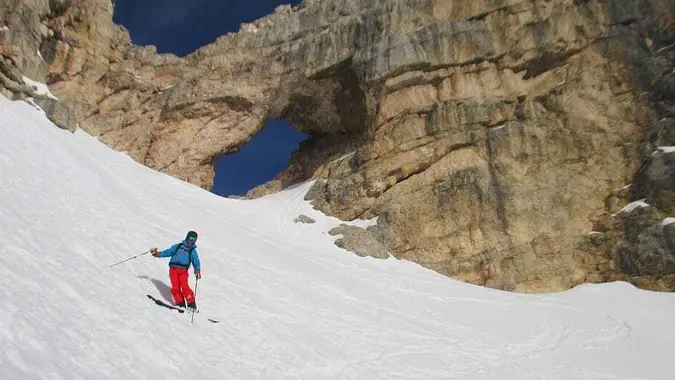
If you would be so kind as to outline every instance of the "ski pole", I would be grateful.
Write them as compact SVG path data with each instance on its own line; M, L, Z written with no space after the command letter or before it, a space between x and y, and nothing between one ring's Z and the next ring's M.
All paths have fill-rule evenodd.
M151 252L149 251L145 251L147 252L142 253L124 260L109 266L109 268L126 262L137 258L147 254Z
M197 292L198 278L196 278L195 285L195 289L194 294L195 300L196 302ZM196 306L194 309L193 307L191 319L191 324L193 324L195 311L196 311Z

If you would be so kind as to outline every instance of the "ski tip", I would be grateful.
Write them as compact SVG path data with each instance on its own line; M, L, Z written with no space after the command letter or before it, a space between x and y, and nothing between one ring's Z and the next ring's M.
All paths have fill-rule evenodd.
M221 322L213 319L209 318L208 317L208 321L209 321L213 323L219 323Z

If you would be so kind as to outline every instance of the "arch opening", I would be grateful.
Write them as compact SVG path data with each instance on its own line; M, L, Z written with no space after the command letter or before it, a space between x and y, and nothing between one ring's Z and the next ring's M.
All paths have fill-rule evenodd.
M288 168L291 156L309 136L299 131L290 124L282 120L269 120L242 148L235 152L223 155L216 160L214 170L215 172L213 186L210 190L215 194L222 196L244 196L251 190L272 180L280 173Z

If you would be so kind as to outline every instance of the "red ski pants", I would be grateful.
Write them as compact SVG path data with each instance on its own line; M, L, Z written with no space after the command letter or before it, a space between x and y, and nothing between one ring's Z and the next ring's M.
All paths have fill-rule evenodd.
M171 291L175 302L177 303L181 303L185 300L188 304L189 303L195 302L194 293L190 288L188 282L188 268L180 268L170 267L169 274L170 279L172 287Z

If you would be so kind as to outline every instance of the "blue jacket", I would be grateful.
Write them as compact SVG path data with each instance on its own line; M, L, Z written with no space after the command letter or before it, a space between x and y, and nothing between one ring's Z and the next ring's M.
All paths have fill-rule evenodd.
M170 267L185 268L187 269L192 263L195 273L200 272L200 262L197 250L195 245L191 246L186 242L184 241L174 245L167 249L160 252L160 257L171 257L169 264ZM190 249L192 249L192 253L190 254Z

